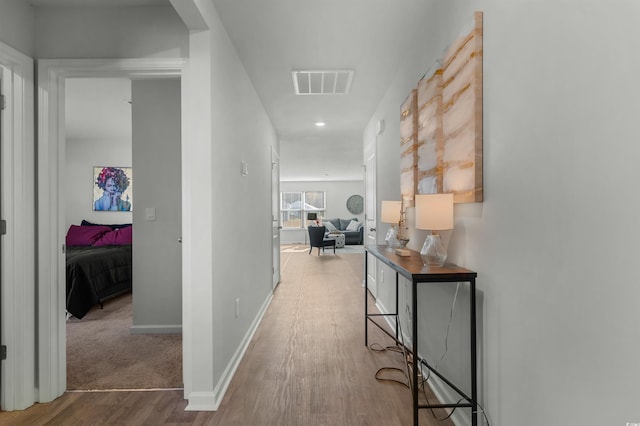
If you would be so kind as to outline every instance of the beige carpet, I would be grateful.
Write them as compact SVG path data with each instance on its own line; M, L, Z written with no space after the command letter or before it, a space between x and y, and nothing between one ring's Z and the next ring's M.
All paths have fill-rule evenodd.
M133 335L129 332L132 322L132 295L127 294L106 302L103 309L96 305L83 319L70 318L67 322L67 390L140 389L171 388L182 388L182 335Z

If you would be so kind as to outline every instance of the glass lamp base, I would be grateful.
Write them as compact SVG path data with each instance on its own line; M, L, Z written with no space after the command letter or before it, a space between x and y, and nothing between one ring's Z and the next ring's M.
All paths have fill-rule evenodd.
M446 260L447 254L440 235L435 234L428 235L420 252L424 265L429 266L442 266Z
M399 247L399 243L397 237L397 233L396 228L392 226L388 231L385 237L386 244L390 247Z
M398 236L398 247L404 249L408 243L409 241L409 239L404 237Z

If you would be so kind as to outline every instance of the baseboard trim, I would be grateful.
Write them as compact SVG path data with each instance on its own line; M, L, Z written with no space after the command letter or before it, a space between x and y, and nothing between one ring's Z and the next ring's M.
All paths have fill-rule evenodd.
M216 411L219 404L215 402L216 396L214 392L192 392L184 397L188 400L188 404L185 409L185 411Z
M247 349L273 298L273 293L271 292L263 304L240 344L224 371L213 392L214 398L213 402L215 406L214 410L217 410L240 363Z
M460 399L460 395L450 390L450 388L439 378L435 375L431 374L427 382L438 401L456 401ZM467 425L471 424L470 408L459 408L451 415L450 419L456 426L463 425ZM426 367L421 367L420 369L423 376L424 377L430 373ZM446 409L447 413L451 413L451 409Z
M163 325L165 326L157 325L147 325L143 326L130 326L130 334L182 334L182 325Z

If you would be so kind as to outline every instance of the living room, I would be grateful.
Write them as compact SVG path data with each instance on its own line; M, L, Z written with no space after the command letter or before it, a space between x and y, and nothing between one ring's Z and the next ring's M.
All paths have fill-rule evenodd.
M318 194L319 198L324 198L325 202L324 208L304 210L293 210L281 209L281 215L292 218L287 220L282 220L281 244L300 244L307 245L309 241L307 226L327 225L329 219L341 219L348 223L354 219L363 224L364 215L362 210L356 214L357 210L349 211L348 200L363 196L363 181L280 181L281 197L294 196L299 196L303 198L310 193ZM362 245L363 241L361 237L357 242L351 239L345 243L348 245ZM308 219L308 213L316 214L317 219ZM357 230L360 234L363 231L360 226ZM282 170L285 170L285 165L282 165ZM328 233L333 229L327 229ZM337 229L332 231L341 231ZM346 229L345 225L342 230ZM292 213L296 214L292 217Z

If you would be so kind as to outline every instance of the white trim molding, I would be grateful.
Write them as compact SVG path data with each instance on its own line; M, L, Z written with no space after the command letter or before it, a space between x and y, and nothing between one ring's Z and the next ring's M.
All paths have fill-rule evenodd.
M35 294L35 196L34 133L33 60L7 45L0 43L0 71L2 83L2 92L6 100L6 108L2 113L2 150L1 179L2 185L1 216L6 222L6 234L1 237L2 251L2 308L2 344L7 346L7 359L1 362L2 374L0 409L5 410L17 410L26 408L36 402L35 395Z
M182 334L182 325L146 325L142 326L130 326L130 334Z
M39 402L48 402L60 396L66 389L65 275L63 246L65 234L64 207L59 199L64 192L64 182L63 175L65 154L64 133L64 98L65 78L124 78L139 79L181 77L185 59L150 59L98 59L38 60L38 177L37 181L38 195L38 301L38 321L37 328L39 384Z
M257 314L248 330L224 371L213 392L211 393L193 392L185 396L189 402L184 411L216 411L218 408L235 373L238 368L241 361L267 310L273 298L273 293L270 293Z

